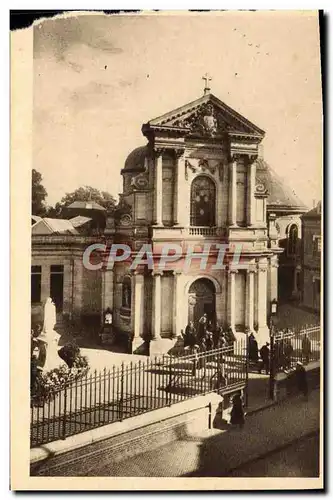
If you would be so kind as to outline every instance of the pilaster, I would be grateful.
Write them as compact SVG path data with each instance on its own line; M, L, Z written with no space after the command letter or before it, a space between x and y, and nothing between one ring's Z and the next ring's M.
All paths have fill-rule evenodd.
M258 344L262 345L269 340L269 330L267 324L267 259L266 258L262 259L259 259L258 266L258 294L257 292L258 300Z
M154 225L163 226L162 217L162 160L163 148L156 148L154 151L155 164L154 175Z
M157 339L161 338L161 281L161 277L163 273L160 271L153 271L152 275L153 279L153 297L152 320L152 334L153 340L157 340Z
M235 334L235 309L236 305L235 300L235 277L238 272L236 269L232 269L230 268L227 270L228 274L228 320L229 326Z
M134 338L138 338L143 335L144 313L144 277L143 273L138 271L134 271L132 275L132 289L133 293L132 302L132 330L134 334Z
M182 322L183 321L182 314L184 307L182 303L181 282L181 270L173 270L173 284L174 288L173 299L173 336L179 336L180 332L183 327Z
M252 160L255 158L250 157L248 165L247 186L247 222L250 226L254 225L256 220L255 207L255 189L256 167L256 163Z
M183 196L184 188L184 150L175 150L176 168L175 167L176 175L174 193L174 225L184 227L184 222L182 219L182 209L181 211Z
M255 268L250 267L247 271L246 278L246 325L250 332L254 332L254 282Z
M237 207L237 163L238 155L233 155L231 163L229 165L229 225L233 226L237 225L236 221Z

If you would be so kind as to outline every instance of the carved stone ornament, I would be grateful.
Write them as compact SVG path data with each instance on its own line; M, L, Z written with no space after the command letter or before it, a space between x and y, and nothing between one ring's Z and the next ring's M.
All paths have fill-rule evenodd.
M115 219L120 225L127 226L131 224L132 220L132 207L125 201L124 201L122 197L121 199L117 207L116 207L114 215L115 215Z
M137 189L147 189L148 187L148 177L146 173L140 173L132 178L131 181L131 186L132 186Z
M123 214L120 218L119 222L121 226L126 226L124 227L131 225L132 221L132 218L130 214Z
M215 174L217 167L216 165L212 165L207 159L200 159L197 165L193 165L189 160L185 160L185 179L188 180L188 170L189 170L193 173L204 173L208 171L209 172L213 175Z
M175 158L177 159L181 158L184 154L184 149L175 149L174 152Z
M258 177L256 177L255 184L255 193L262 194L266 194L267 192L267 187L264 179L262 179Z
M189 295L188 301L189 305L190 305L194 306L196 303L196 297L192 295Z
M174 125L185 128L194 133L213 138L220 133L226 130L227 126L214 106L210 103L206 103L198 108L196 111L186 118L182 118L176 121Z

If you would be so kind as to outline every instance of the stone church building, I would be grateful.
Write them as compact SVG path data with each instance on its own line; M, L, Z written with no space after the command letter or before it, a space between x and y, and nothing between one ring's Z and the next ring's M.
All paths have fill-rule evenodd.
M94 316L100 319L108 306L112 309L115 330L133 337L134 347L139 347L144 338L150 339L151 352L166 352L191 319L196 323L205 312L212 321L231 328L238 337L247 329L254 332L260 344L269 339L268 327L270 302L278 297L278 276L279 256L283 250L279 246L279 217L297 217L307 209L292 195L288 196L262 157L261 145L265 132L215 97L206 86L203 97L143 124L142 132L147 141L146 145L135 149L130 153L121 172L123 179L123 188L114 223L107 223L101 239L95 237L94 241L129 245L132 249L132 260L144 245L151 245L153 262L158 262L165 244L181 245L182 256L162 270L157 266L150 270L146 264L131 270L131 260L116 263L113 268L91 271L82 268L82 253L92 240L91 233L78 230L90 221L81 211L78 217L76 231L67 230L65 246L59 246L60 233L43 235L39 233L32 237L32 262L34 269L41 270L46 257L57 261L53 273L59 269L60 260L68 273L64 275L64 293L61 310L65 316L74 317ZM209 247L208 264L200 267L200 259L193 259L191 265L186 268L186 256L189 250L204 255ZM217 259L219 244L227 247L224 266L209 264ZM48 271L40 279L47 296ZM241 248L240 261L234 259L234 248ZM46 298L39 293L38 299L41 303Z
M123 191L120 204L125 208L116 230L116 241L130 242L133 249L138 250L146 243L152 244L153 258L158 261L163 244L178 243L184 250L184 260L187 248L204 248L205 244L225 244L231 249L236 243L241 249L241 261L237 264L231 264L217 270L212 266L202 269L192 265L185 272L178 260L174 268L149 272L144 267L132 273L128 263L119 263L113 270L104 272L104 279L110 288L105 289L105 303L113 309L116 327L133 333L135 344L148 332L153 340L161 345L162 339L175 337L191 319L195 322L205 313L213 320L237 332L244 332L246 328L255 332L260 343L268 339L268 309L270 301L277 298L278 244L274 217L267 223L267 199L268 195L267 176L257 168L258 152L265 132L230 108L206 89L203 97L152 120L142 126L142 133L147 139L147 145L136 149L130 153L121 172L123 177ZM126 288L131 290L130 310L123 293Z

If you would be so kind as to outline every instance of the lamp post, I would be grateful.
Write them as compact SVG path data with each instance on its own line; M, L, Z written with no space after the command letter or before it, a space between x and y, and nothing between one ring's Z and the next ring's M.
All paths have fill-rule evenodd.
M274 326L274 321L276 317L277 313L277 306L278 304L276 299L272 299L270 306L270 364L269 387L269 396L271 400L275 400L275 352L274 354L275 349L275 345L274 339L275 341L274 333L275 335Z
M246 354L245 352L246 360L246 367L245 365L246 373L246 377L245 396L245 407L248 407L249 401L248 391L249 375L249 331L250 330L246 329Z

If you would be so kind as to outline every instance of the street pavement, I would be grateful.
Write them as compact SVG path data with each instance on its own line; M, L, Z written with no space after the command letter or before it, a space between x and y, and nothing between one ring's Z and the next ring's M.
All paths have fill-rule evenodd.
M248 464L248 463L232 471L230 477L319 477L319 459L320 441L318 432L304 437L288 446L268 454Z
M320 424L320 401L319 390L311 392L307 401L300 397L290 399L251 414L246 417L246 423L244 429L236 429L225 422L221 422L220 428L216 429L194 432L187 436L182 429L177 440L169 444L133 457L118 463L114 463L110 460L99 464L89 475L95 476L168 477L188 476L201 477L223 477L230 476L232 472L243 464L248 463L298 441L302 438L318 431ZM270 467L269 473L274 475L274 467ZM317 454L317 448L313 448L313 454ZM306 452L311 454L311 449Z

